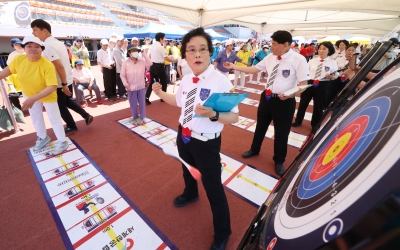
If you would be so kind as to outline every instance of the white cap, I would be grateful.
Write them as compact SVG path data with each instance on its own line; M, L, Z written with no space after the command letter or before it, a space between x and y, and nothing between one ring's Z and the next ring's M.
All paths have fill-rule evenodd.
M115 33L113 33L112 32L111 37L116 36L116 37L119 36Z
M117 36L116 40L119 41L124 40L124 37L120 35L118 36Z
M118 41L114 38L110 38L109 41L109 42L113 42L116 43Z
M107 39L101 39L100 44L104 45L108 45L109 43Z
M27 36L23 39L22 44L25 45L27 43L32 42L36 43L41 46L44 46L43 42L38 38L34 36Z
M225 42L225 46L232 45L232 41L230 40L229 40Z
M132 41L137 40L135 41L139 41L138 38L134 37L130 40Z

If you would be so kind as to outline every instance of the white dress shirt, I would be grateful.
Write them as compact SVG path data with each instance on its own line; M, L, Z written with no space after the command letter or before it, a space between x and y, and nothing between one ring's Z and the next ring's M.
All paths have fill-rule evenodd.
M101 63L102 65L106 65L109 66L114 64L115 63L113 58L111 54L112 54L110 49L105 50L101 49L97 51L97 61Z
M345 51L336 50L334 54L330 56L331 58L331 59L335 60L340 57L345 57Z
M210 65L203 73L198 76L199 80L197 84L193 84L192 78L195 77L193 73L188 75L184 76L177 91L176 98L177 105L181 108L181 113L179 119L180 124L184 123L183 122L184 113L187 94L190 91L196 86L197 90L195 99L194 104L194 108L199 102L202 106L206 100L214 93L229 93L233 87L231 81L222 74L214 69L213 65ZM213 122L207 117L202 117L200 118L193 118L191 122L191 130L197 133L217 133L222 131L224 124L217 121ZM236 105L231 111L238 114L238 108ZM203 96L203 100L202 100L200 96Z
M338 69L340 69L344 67L348 64L349 60L344 56L342 57L340 57L336 58L336 61L338 65ZM356 64L359 64L360 61L357 57Z
M336 61L331 59L332 58L328 57L324 59L323 58L323 65L320 77L319 76L318 80L323 81L328 81L331 79L325 78L325 74L330 74L335 73L338 69L338 65ZM310 79L315 79L316 71L318 67L321 63L322 58L314 58L308 62L308 65L310 73Z
M49 36L44 42L45 50L43 50L42 55L52 62L56 60L60 60L65 70L67 83L68 85L72 84L73 80L73 78L71 72L71 64L70 64L68 52L64 44L52 36ZM62 83L58 73L57 74L58 88L62 87L61 83Z
M310 79L310 75L308 67L307 62L304 56L289 49L289 51L283 55L281 60L278 60L277 56L270 54L255 66L258 69L262 71L267 72L268 76L268 82L272 73L274 66L279 62L278 70L273 84L271 89L272 93L277 94L282 93L292 88L296 87L298 83L306 80Z
M159 41L155 41L153 45L151 47L150 53L151 61L154 63L160 63L164 64L164 58L167 56L164 48Z

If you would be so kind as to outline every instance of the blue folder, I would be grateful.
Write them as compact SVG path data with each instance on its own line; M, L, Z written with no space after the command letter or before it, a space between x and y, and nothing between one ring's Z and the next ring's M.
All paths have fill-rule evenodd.
M213 93L206 101L203 105L204 106L213 108L213 110L220 112L228 112L230 111L247 97L249 96L249 94L237 93ZM197 118L202 117L196 114L192 117Z

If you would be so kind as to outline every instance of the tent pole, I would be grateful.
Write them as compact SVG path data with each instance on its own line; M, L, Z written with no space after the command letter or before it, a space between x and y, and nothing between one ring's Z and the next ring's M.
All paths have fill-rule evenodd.
M202 15L204 11L203 9L199 9L198 14L199 12L198 19L198 27L201 27L202 17Z

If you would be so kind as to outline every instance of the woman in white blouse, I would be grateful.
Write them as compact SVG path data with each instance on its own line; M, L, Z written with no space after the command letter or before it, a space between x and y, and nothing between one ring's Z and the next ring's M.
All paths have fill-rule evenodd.
M298 110L295 121L292 125L292 127L296 127L301 126L304 118L305 112L312 98L314 102L313 113L311 123L313 130L318 126L323 113L324 105L328 86L329 88L330 81L336 79L337 75L332 74L337 72L338 67L336 61L329 57L335 53L333 44L330 42L324 42L319 45L318 52L319 58L314 58L308 62L309 69L310 73L310 79L307 83L312 86L308 88L301 94L301 98Z

